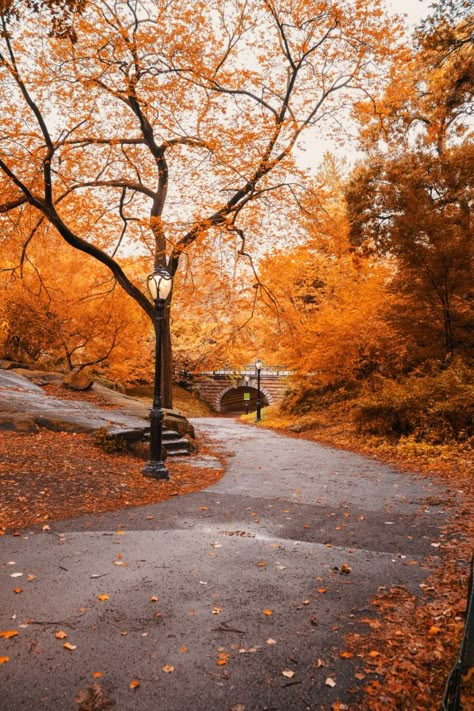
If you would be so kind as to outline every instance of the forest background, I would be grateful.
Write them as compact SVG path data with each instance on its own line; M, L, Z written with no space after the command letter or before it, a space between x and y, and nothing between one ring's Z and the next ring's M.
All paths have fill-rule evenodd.
M260 356L266 365L283 364L294 372L278 421L310 430L333 421L332 411L366 437L373 434L403 445L408 453L437 455L446 444L463 449L472 436L473 393L472 374L472 12L464 0L440 0L411 37L398 16L387 16L378 2L340 5L262 2L251 12L246 3L234 2L197 6L158 4L157 19L145 3L49 3L7 2L3 6L1 204L0 356L55 370L86 369L127 389L151 385L153 368L153 312L143 284L154 265L166 265L174 276L173 302L167 320L173 343L173 359L168 341L164 386L165 405L171 405L170 378L221 367L238 368ZM356 131L359 160L354 165L328 152L315 170L302 169L295 155L318 135L352 148ZM147 53L150 37L155 41L153 57Z

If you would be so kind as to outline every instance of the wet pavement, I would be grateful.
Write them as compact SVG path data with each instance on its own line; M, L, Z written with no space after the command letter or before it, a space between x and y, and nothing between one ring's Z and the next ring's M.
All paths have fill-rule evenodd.
M32 710L106 709L112 702L119 711L280 711L328 709L338 699L350 708L358 697L357 659L341 659L345 634L366 629L360 620L372 615L370 601L381 586L403 585L415 592L430 572L425 558L436 561L440 530L449 515L442 509L443 488L425 478L398 472L371 459L222 418L193 419L197 434L203 433L228 455L228 471L221 481L204 491L151 506L54 523L46 530L25 529L20 536L0 537L0 631L18 631L18 635L0 639L0 655L10 660L0 665L1 711Z

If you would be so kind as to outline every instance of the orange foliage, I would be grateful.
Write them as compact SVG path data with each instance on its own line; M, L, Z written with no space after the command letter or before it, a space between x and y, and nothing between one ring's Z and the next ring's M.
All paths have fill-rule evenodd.
M20 21L4 10L2 16L0 83L9 100L0 117L2 194L0 213L30 240L46 222L70 245L103 263L149 318L153 318L153 306L126 263L131 254L146 255L145 274L164 264L174 276L183 254L210 235L217 253L223 235L237 241L239 250L259 256L262 243L289 233L278 204L303 193L291 155L303 132L312 126L330 133L336 115L343 121L356 90L382 85L396 45L397 27L383 16L381 0L354 3L296 0L292 2L199 0L110 4L96 0L83 5L71 25L66 11L63 26L51 33L51 17L24 13Z

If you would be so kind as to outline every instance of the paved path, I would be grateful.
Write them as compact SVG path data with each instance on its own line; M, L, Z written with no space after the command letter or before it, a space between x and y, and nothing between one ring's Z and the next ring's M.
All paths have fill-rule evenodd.
M49 531L26 531L20 537L0 537L0 631L18 630L18 636L0 640L0 656L10 656L0 667L0 710L57 711L108 709L107 700L114 701L117 711L280 711L329 709L338 698L350 707L355 697L354 660L340 659L346 633L366 628L359 620L372 614L370 600L380 586L405 585L415 591L430 571L420 565L427 555L435 554L440 530L448 515L438 506L427 506L426 499L438 501L444 492L427 480L396 472L369 459L224 419L195 419L196 432L204 432L230 453L227 475L211 489L153 506L51 524ZM328 676L336 682L334 689L325 684ZM61 630L68 635L62 640L54 636ZM133 678L141 684L130 689ZM63 648L68 641L75 649Z

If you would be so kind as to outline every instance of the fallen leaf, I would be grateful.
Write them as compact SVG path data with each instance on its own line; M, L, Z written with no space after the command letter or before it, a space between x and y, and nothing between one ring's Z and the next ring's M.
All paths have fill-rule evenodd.
M212 614L216 614L214 615L220 614L223 608L218 607L214 607L212 610Z
M341 567L341 574L350 574L351 570L350 566L344 563Z
M150 599L150 601L154 603L158 601L158 598L156 596L152 596Z
M295 676L295 672L292 670L284 670L281 672L282 676L283 676L287 678L292 678Z
M441 632L441 628L437 626L433 625L429 628L428 633L429 635L433 636L438 634Z
M101 594L97 596L100 601L105 601L109 600L109 595L107 594Z
M268 564L264 561L261 561L257 563L257 566L260 567L264 567Z
M263 612L263 614L267 616L271 616L273 613L273 611L269 609L264 609Z
M175 669L175 667L171 665L164 665L162 668L163 671L167 673L172 673Z
M15 578L23 576L23 573L19 572L15 572L15 573L10 574L10 577Z
M131 689L135 689L139 687L140 685L140 681L137 679L133 678L129 683L129 688Z
M179 653L185 653L189 651L189 650L185 645L181 646L179 651L181 652Z
M103 674L102 672L95 671L97 672L93 672L92 676L94 677L92 678L100 678L104 675Z
M267 644L272 645L276 644L276 640L275 640L271 638L270 638L266 640Z
M125 535L126 531L122 530L118 530L114 533L116 533L116 535Z
M64 648L70 651L77 649L77 645L73 645L68 642L67 642L63 644Z
M0 637L2 637L6 639L8 639L18 635L18 631L14 630L8 630L6 631L0 632Z
M378 656L380 656L380 652L379 652L375 650L371 650L369 653L369 656L374 658Z
M319 588L317 591L322 594L326 593L327 591L327 589L325 588Z
M220 652L218 655L217 665L221 666L226 665L229 657L229 653L225 652Z
M0 665L5 663L9 661L9 657L7 656L0 656Z
M67 633L66 633L62 630L59 631L55 633L55 635L56 638L62 640L60 639L64 639L67 637Z
M13 591L15 594L19 594L23 592L23 588L19 587L17 587L13 589Z
M336 686L336 682L331 677L327 677L325 681L325 685L329 686L329 687L333 688Z
M37 576L33 574L29 574L26 579L27 579L28 582L34 581L37 577Z
M344 659L349 659L353 657L353 653L352 653L348 651L342 651L344 652L340 652L339 656Z

